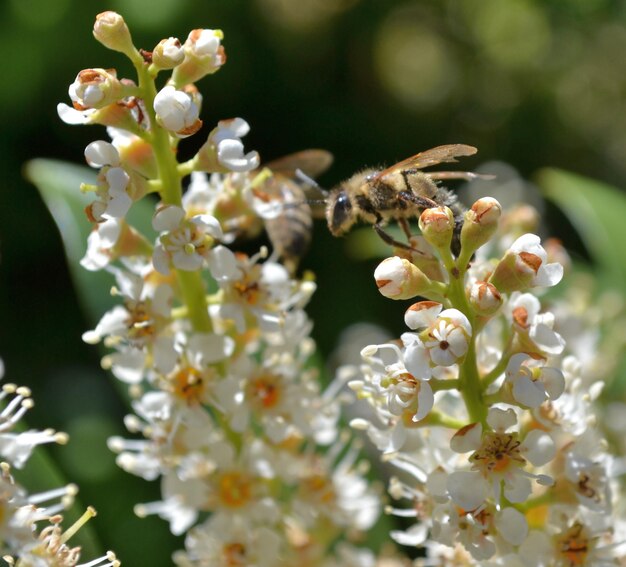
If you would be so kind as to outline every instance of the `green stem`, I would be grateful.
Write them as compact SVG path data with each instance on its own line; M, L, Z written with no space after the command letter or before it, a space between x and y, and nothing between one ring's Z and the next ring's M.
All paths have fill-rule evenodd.
M462 428L468 423L451 417L449 415L443 414L433 409L425 418L419 422L419 427L432 426L439 426L457 430Z
M434 393L435 392L444 390L459 389L459 379L448 379L444 380L440 379L430 379L429 383Z
M494 368L485 375L482 379L482 386L483 390L486 390L505 370L508 364L509 360L508 356L506 356L506 350Z
M487 414L487 408L482 397L482 390L480 376L478 370L476 355L476 334L474 330L475 324L475 316L466 296L464 285L464 278L467 266L458 267L458 263L450 271L449 297L453 305L467 316L472 328L472 335L469 339L468 350L464 360L459 366L459 390L464 400L471 422L485 422Z
M464 360L460 367L460 374L459 378L460 386L460 391L466 405L471 422L485 422L487 414L487 408L482 397L482 392L479 373L477 367L475 341L473 336L470 341L468 351Z
M139 81L139 87L143 94L145 105L145 110L150 120L152 135L152 144L157 164L161 186L160 195L163 203L178 206L182 206L182 185L175 152L176 143L171 141L169 133L157 123L153 103L157 93L155 83L147 65L143 63L136 65ZM205 296L205 286L199 271L191 272L176 270L179 283L184 302L187 307L190 320L195 331L207 333L212 331L212 324L208 313Z

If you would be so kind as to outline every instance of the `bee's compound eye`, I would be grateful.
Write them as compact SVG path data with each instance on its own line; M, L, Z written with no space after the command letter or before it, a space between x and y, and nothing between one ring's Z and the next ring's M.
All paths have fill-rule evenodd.
M340 233L348 229L351 224L352 218L351 212L352 210L352 204L347 194L343 192L336 197L332 210L330 230L334 234Z

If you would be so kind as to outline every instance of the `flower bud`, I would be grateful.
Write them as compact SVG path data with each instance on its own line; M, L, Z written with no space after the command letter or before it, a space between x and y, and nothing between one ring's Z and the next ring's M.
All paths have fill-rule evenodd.
M110 11L106 11L97 15L93 30L93 34L96 39L105 46L110 49L121 52L130 57L136 53L129 30L122 16L116 12Z
M215 73L226 61L226 55L221 42L224 33L220 30L202 29L197 29L191 31L183 47L185 55L184 61L175 67L172 77L174 84L179 87L196 81L209 74Z
M501 206L497 200L491 197L485 197L476 201L469 210L465 213L463 225L461 231L461 248L465 254L469 256L492 237L497 229L502 210Z
M115 70L96 69L85 69L79 72L75 80L69 87L69 95L76 110L81 111L93 108L102 108L118 101L123 95L123 87L121 82L117 79Z
M557 284L563 276L563 267L557 263L546 264L547 253L540 244L540 238L533 234L525 234L515 241L498 264L489 281L502 292L508 293L525 289L531 287L549 287Z
M424 210L421 215L419 221L419 226L425 239L433 246L438 249L449 249L451 244L453 234L455 225L454 215L450 208L444 206Z
M181 63L185 59L185 54L182 46L180 42L177 38L170 37L170 38L161 40L152 53L152 62L158 69L172 69Z
M470 304L477 314L484 316L490 316L496 313L503 303L502 296L495 286L490 283L482 281L474 283L471 288L469 294L469 300Z
M188 93L178 90L171 86L166 86L157 94L154 100L154 108L157 120L161 126L173 133L182 138L192 135L200 129L202 122L199 118L199 107Z
M424 293L429 289L431 282L422 271L407 260L396 256L386 259L378 265L374 273L377 287L383 296L396 300L413 298Z

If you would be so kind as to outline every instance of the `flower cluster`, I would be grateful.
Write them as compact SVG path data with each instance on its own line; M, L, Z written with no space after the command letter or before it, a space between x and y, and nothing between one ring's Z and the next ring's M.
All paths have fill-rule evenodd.
M0 551L5 562L10 565L25 566L31 565L57 567L118 567L120 563L112 552L87 563L80 563L81 547L69 547L67 542L96 512L90 507L74 525L64 531L61 527L62 517L60 513L72 505L78 488L72 484L43 492L31 494L12 477L11 468L23 469L36 446L51 443L65 444L68 440L66 434L49 429L43 431L23 429L21 421L28 410L34 406L29 389L5 382L0 392L0 403L2 407L0 414L0 522L1 543ZM3 363L0 359L0 380L4 373Z
M175 156L179 141L201 130L200 110L202 98L194 82L217 71L226 61L220 30L193 30L183 44L175 38L164 39L151 52L136 50L122 16L108 11L97 18L93 34L101 43L130 57L139 80L117 79L115 71L82 70L69 92L74 106L59 105L59 116L69 124L101 124L107 126L111 141L93 141L85 151L88 164L99 170L96 184L81 186L96 195L86 214L93 227L82 263L88 270L106 269L115 279L113 294L120 300L83 339L90 343L102 342L111 349L101 364L130 388L132 411L124 423L134 439L112 438L109 443L120 467L147 480L161 481L161 500L136 505L137 515L156 514L168 521L173 534L186 534L185 548L174 555L176 565L257 566L352 564L361 556L372 565L374 555L351 546L349 539L372 526L380 511L379 495L365 479L366 467L360 456L360 444L338 424L342 380L338 379L322 390L310 359L315 347L310 336L311 324L303 309L316 287L310 278L294 278L295 261L288 261L283 231L270 240L277 249L270 255L265 248L251 256L231 249L238 236L253 234L274 216L280 193L273 190L277 178L270 168L259 170L259 154L245 151L241 138L250 130L242 118L219 121L193 159L178 164ZM150 193L159 196L152 218L153 234L145 234L128 222L127 212ZM172 70L160 91L155 82L162 70ZM191 174L191 182L183 195L183 180Z
M566 253L554 243L545 249L537 235L519 232L512 214L498 231L502 210L493 198L482 198L465 215L460 236L461 250L456 258L448 247L455 223L449 222L447 240L432 230L434 210L425 210L419 222L422 233L413 246L421 252L402 251L379 264L374 275L381 294L394 299L421 298L407 308L404 320L409 329L396 341L363 348L362 376L349 384L374 409L370 418L355 418L351 425L365 432L398 473L390 482L389 495L408 506L387 507L390 514L415 518L415 525L391 535L400 544L421 547L428 558L423 565L592 566L622 565L626 540L623 519L614 507L617 494L616 463L596 422L594 402L603 387L591 361L597 338L566 301L555 299L549 304L541 291L560 282L564 266L551 258L566 259Z

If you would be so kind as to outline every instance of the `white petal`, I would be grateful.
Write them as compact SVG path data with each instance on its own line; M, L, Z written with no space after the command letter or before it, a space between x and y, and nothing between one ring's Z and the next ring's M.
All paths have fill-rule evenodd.
M507 507L497 514L495 521L496 526L501 536L509 543L513 545L520 545L526 538L528 534L528 524L524 515L517 510L511 507Z
M471 326L469 321L467 317L460 311L456 309L453 308L442 311L439 315L440 319L448 320L456 326L463 328L467 335L471 337L472 331Z
M405 313L404 318L405 324L410 328L414 330L425 328L431 326L437 319L437 317L443 308L441 304L433 302L419 302L409 307Z
M218 220L214 217L205 213L204 215L197 215L191 218L190 221L203 229L203 231L207 233L215 239L220 240L223 238L223 234L221 226Z
M438 346L427 349L431 360L434 365L447 367L452 365L456 363L458 359L450 349L442 349Z
M232 251L224 246L219 245L210 250L208 257L208 263L212 276L218 281L230 281L235 280L241 277L241 272L238 267L236 258Z
M224 359L231 355L234 349L234 343L231 338L211 333L205 334L196 334L191 337L188 342L188 349L193 361L194 366L200 368Z
M540 244L541 240L539 236L531 233L526 233L518 238L510 247L510 250L515 253L526 252L537 255L541 258L541 254L537 252L543 251L543 258L545 260L546 254Z
M533 285L539 287L550 287L559 283L564 275L564 267L559 263L551 263L549 264L542 264L536 276L533 280Z
M542 383L538 381L536 382L532 380L527 376L521 376L516 379L513 385L512 393L515 400L519 403L530 408L538 408L546 399L546 394L545 389Z
M514 410L510 408L505 410L497 407L493 407L489 409L487 420L488 423L494 430L503 432L513 426L517 423L517 417Z
M241 172L250 171L259 167L260 159L258 153L254 151L244 155L243 152L244 148L243 143L239 140L227 139L222 141L218 145L217 152L218 162L223 166L232 171Z
M565 387L565 381L563 373L558 368L546 367L542 369L541 378L545 386L547 392L551 400L556 400L563 394Z
M125 191L117 192L110 191L109 194L110 198L107 204L106 210L106 214L114 218L124 218L128 212L132 204L132 200Z
M526 501L529 497L532 491L532 486L530 481L527 477L520 474L516 474L506 478L504 484L504 494L509 501L513 503L521 503Z
M428 532L427 528L425 524L415 524L404 531L393 530L389 533L390 537L399 544L407 546L421 546L426 540Z
M446 338L449 345L448 350L458 359L465 355L468 349L468 341L466 333L462 329L457 327L450 332Z
M475 451L480 447L482 440L482 424L478 422L469 425L456 432L450 441L450 447L452 451L463 454L471 451Z
M416 342L406 347L404 355L405 365L408 372L418 379L428 380L432 375L432 370L429 363L430 359L426 350L421 342Z
M526 540L520 546L519 551L519 555L525 559L525 564L531 566L538 566L549 565L554 557L553 546L553 542L548 534L532 530Z
M203 262L203 257L195 252L189 254L185 251L179 250L172 254L172 262L176 268L185 271L195 271L201 269Z
M169 275L170 271L169 265L170 261L169 255L161 245L156 245L153 251L152 262L155 269L160 273L164 275Z
M556 447L554 442L549 434L538 429L532 429L526 436L520 448L524 452L527 459L535 466L541 466L546 464L554 458L556 453Z
M63 103L59 103L57 106L57 112L60 119L65 123L69 125L83 125L91 123L91 116L97 111L94 109L89 109L85 111L79 111Z
M480 473L467 471L457 471L452 473L448 476L447 487L451 498L455 504L467 511L476 510L484 501L487 494L487 487Z
M120 163L120 157L115 147L110 143L102 140L98 140L90 143L85 149L84 154L87 162L91 167L100 168L106 165L117 167Z
M174 347L174 341L172 337L161 336L156 339L154 343L153 350L154 366L161 374L169 374L174 368L178 358L178 354Z
M112 362L111 372L120 380L127 383L135 384L140 382L143 376L145 364L145 354L141 351L137 349L116 352L111 354L110 358Z
M531 329L530 337L545 353L550 354L557 355L562 353L565 346L565 341L560 335L544 324L538 324Z
M425 381L421 381L419 384L418 401L418 409L416 414L412 417L412 421L415 422L419 421L428 415L434 404L434 395L431 387L429 383Z
M157 210L153 217L152 224L153 228L158 232L173 230L179 227L185 216L185 211L180 207L173 205L165 205Z

